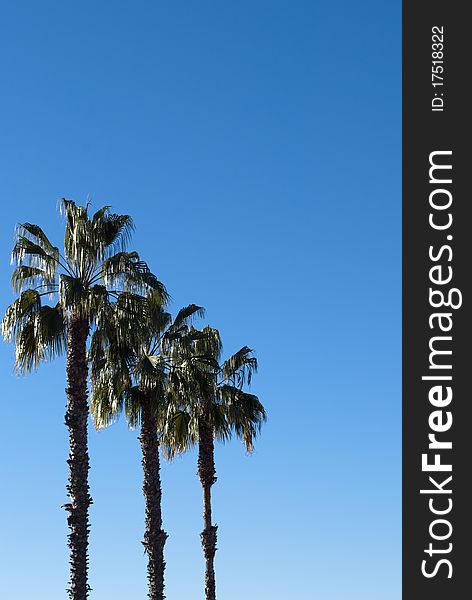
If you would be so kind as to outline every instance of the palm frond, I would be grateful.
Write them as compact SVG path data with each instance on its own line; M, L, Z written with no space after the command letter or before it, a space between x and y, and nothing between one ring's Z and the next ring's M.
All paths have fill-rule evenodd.
M91 387L90 396L90 409L93 421L95 425L96 429L102 429L114 423L118 417L121 411L121 396L115 396L107 383L100 382Z
M225 408L223 405L216 403L212 403L209 408L207 417L208 421L212 428L215 438L220 441L227 442L231 437L231 426L227 418Z
M163 452L166 459L171 460L179 454L186 452L198 442L198 432L195 428L195 420L188 411L181 409L170 409L166 419L161 441Z
M139 426L141 421L141 413L143 398L144 396L142 390L140 390L139 386L132 386L126 390L123 394L124 411L129 425L131 428L135 428Z
M169 301L169 296L165 287L150 270L146 262L142 261L137 252L119 252L103 261L101 271L101 278L106 286L117 286L126 291L140 294L152 290L160 294L162 304L165 305Z
M12 262L16 262L19 265L26 261L26 266L37 267L46 273L47 281L54 281L57 267L58 267L58 255L55 251L49 252L40 245L31 240L27 237L22 235L18 235L12 253Z
M174 332L180 328L184 325L189 325L195 317L203 318L205 314L205 310L203 307L191 304L187 306L180 309L176 316L172 325L169 329L170 332Z
M43 306L40 311L36 314L35 318L36 334L38 338L38 342L42 350L41 360L51 360L63 354L65 350L67 342L67 325L61 308L59 304L53 307L47 305Z
M21 293L25 287L36 286L48 291L55 291L55 279L51 279L46 270L36 267L21 265L15 268L12 275L12 287L16 293Z
M99 258L102 259L111 254L116 250L124 251L129 241L134 230L134 224L130 215L121 215L110 212L110 206L104 206L94 214L91 220L91 231L97 247Z
M22 327L18 334L16 342L16 359L15 364L17 372L24 373L28 373L37 368L41 359L41 350L38 344L38 340L36 336L34 320L32 319Z
M162 295L158 292L151 290L146 297L146 311L147 327L149 328L149 332L152 337L158 338L167 330L172 322L171 314L164 310L165 302L163 302Z
M199 337L195 342L195 353L198 355L207 356L211 356L215 361L219 361L220 359L222 348L222 343L219 331L215 328L206 325L201 331L204 335Z
M224 379L237 384L240 388L247 382L250 386L253 373L257 372L257 359L252 355L253 351L248 346L243 346L240 350L230 357L223 363L222 372Z
M227 385L219 386L218 394L225 417L229 427L236 435L236 436L244 441L247 451L252 452L256 435L259 433L262 425L267 419L266 411L257 396L243 391L238 387Z
M27 373L37 368L41 362L53 359L64 351L66 344L66 324L61 310L58 306L52 307L46 305L40 308L40 310L29 314L27 320L23 323L16 336L16 367L18 372Z
M27 223L22 223L17 226L16 233L16 237L23 237L30 238L31 240L39 245L49 254L57 257L59 252L58 248L53 245L41 227L35 224Z
M166 367L165 364L165 358L160 356L143 355L136 361L136 366L134 371L134 375L141 388L148 390L164 389L164 383Z
M73 309L78 313L84 313L84 306L87 296L87 291L84 286L82 279L79 277L73 277L61 273L59 283L59 296L62 306L67 310Z
M66 221L66 225L64 241L64 250L67 259L76 264L84 271L86 266L87 261L91 259L94 253L91 241L90 230L90 222L87 213L87 207L83 207L78 205L73 201L62 198L60 208L61 213L65 215Z
M13 302L7 309L2 321L2 333L5 340L10 341L18 336L21 330L34 314L40 311L41 307L41 296L36 290L28 289L23 292L18 299Z

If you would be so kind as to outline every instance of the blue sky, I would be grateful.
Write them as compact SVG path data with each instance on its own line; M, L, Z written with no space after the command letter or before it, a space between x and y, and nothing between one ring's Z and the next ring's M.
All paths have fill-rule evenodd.
M268 409L269 420L251 457L237 441L216 449L218 481L214 488L214 512L219 528L217 587L220 599L393 600L400 597L400 413L400 246L401 6L399 1L240 0L236 2L31 2L3 3L0 12L0 56L2 75L0 102L0 197L2 208L0 246L1 308L11 302L9 257L15 222L37 222L60 244L62 225L55 206L62 195L82 203L90 193L93 208L108 204L135 217L136 231L131 246L139 251L171 291L174 309L191 302L206 306L208 323L219 328L228 354L246 344L256 349L261 368L251 387ZM63 359L45 366L27 379L13 374L13 348L1 343L2 408L0 526L0 597L9 600L64 598L68 575L65 514L60 508L65 500L67 443ZM110 430L90 434L92 505L91 582L96 600L123 600L146 597L140 455L137 434L121 421ZM194 453L163 467L168 599L203 598L203 563L199 541L202 508Z

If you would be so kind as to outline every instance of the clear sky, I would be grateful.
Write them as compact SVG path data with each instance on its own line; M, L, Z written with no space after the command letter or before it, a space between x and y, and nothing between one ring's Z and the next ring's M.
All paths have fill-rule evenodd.
M400 374L400 248L401 4L399 0L290 0L83 2L3 2L0 11L0 200L2 207L0 251L1 308L11 302L9 257L15 222L40 223L59 245L63 228L55 206L62 195L82 203L90 193L93 209L105 204L135 217L136 231L131 246L139 251L166 284L174 300L173 309L192 302L206 306L208 323L219 328L228 354L246 344L256 349L261 368L251 387L268 409L269 420L251 457L237 441L216 449L218 480L214 488L214 509L219 538L216 562L218 596L224 600L397 600L400 596ZM47 600L65 598L68 570L66 515L60 507L66 500L67 444L64 360L47 365L28 378L13 375L13 347L0 344L2 391L0 597L4 600ZM145 558L142 545L144 510L138 431L128 431L123 420L109 430L90 434L92 513L90 576L94 600L124 600L146 597ZM203 563L199 537L203 513L194 453L163 467L168 600L203 599Z

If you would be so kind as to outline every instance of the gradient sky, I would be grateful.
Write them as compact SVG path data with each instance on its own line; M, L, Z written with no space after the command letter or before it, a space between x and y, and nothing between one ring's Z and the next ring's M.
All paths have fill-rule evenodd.
M208 323L220 329L227 354L246 344L255 349L261 366L252 386L267 408L270 418L251 457L237 441L216 448L218 480L214 488L214 513L218 527L217 590L223 600L397 600L400 596L400 411L400 245L401 3L397 0L326 1L292 0L81 2L3 2L0 11L0 200L2 207L0 246L1 309L11 301L9 256L15 222L40 223L59 245L63 226L55 208L62 195L83 203L90 194L93 209L110 203L117 212L131 212L137 226L132 244L150 264L174 297L173 310L191 302L206 306ZM65 598L68 570L66 515L60 507L66 500L67 452L64 360L49 364L27 379L13 374L13 347L0 344L2 389L0 597L4 600L47 600ZM122 421L108 430L90 435L92 509L90 580L95 600L126 600L146 597L145 559L141 545L144 507L138 436ZM203 562L199 539L203 513L194 453L163 467L168 600L203 599Z

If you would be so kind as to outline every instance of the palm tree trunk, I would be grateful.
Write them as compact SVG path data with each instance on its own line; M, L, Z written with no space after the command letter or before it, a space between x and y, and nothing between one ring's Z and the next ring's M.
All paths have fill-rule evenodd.
M69 469L69 474L67 490L71 503L65 506L69 512L68 523L70 530L68 545L70 549L70 587L68 591L71 600L86 600L89 594L90 588L88 584L88 548L89 526L88 509L93 500L89 494L88 476L89 464L87 431L88 413L87 379L88 373L86 351L86 344L89 331L89 325L87 321L73 317L69 323L68 334L67 361L66 367L67 373L67 386L66 393L68 402L65 422L69 430L70 449L68 461Z
M204 528L200 536L206 564L205 573L205 596L206 600L216 600L216 589L214 565L214 558L216 550L217 534L217 526L212 524L211 493L211 487L216 481L216 475L214 459L214 446L213 431L211 426L203 416L199 420L199 441L198 474L202 485L204 510L203 514L204 520Z
M141 415L141 433L140 440L142 451L142 463L144 474L143 492L145 497L145 532L143 544L148 556L148 577L149 587L148 596L150 600L164 600L164 572L165 568L164 553L164 546L168 535L162 528L160 467L159 452L159 442L157 436L157 423L152 411L151 401L148 395L143 393Z

